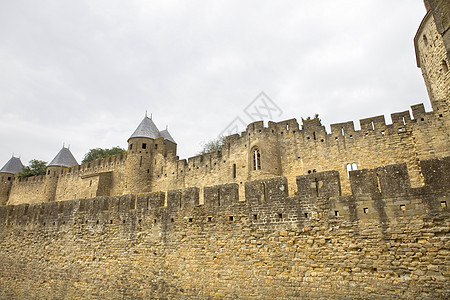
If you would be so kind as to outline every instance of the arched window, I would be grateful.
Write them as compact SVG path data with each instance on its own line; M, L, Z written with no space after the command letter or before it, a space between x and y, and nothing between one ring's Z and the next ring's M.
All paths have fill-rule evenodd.
M357 170L357 164L355 163L350 163L346 164L347 177L348 176L349 178L349 173L350 171Z
M261 168L261 158L260 151L257 147L253 148L251 154L252 154L253 164L253 170L260 170Z

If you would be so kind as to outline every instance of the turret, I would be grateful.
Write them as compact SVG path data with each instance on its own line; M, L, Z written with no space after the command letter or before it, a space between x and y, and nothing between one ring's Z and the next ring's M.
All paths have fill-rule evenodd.
M450 14L450 6L442 4L446 1L425 1L428 11L421 23L414 39L414 43L416 55L417 66L421 68L422 73L433 110L441 117L449 114L450 98L450 66L449 62L450 44L450 22L442 23L441 17Z
M160 165L162 159L168 155L176 155L176 145L175 141L167 130L159 131L152 119L146 115L137 128L128 140L128 150L126 168L126 176L125 193L143 193L151 191L151 181L155 167Z
M0 205L6 204L8 199L11 186L17 173L20 173L23 169L23 165L20 159L16 157L12 156L10 160L0 169Z
M44 201L46 202L55 201L56 191L59 176L63 173L65 169L78 165L78 163L69 149L64 147L59 152L55 157L47 166L45 183L44 196Z
M168 156L170 155L175 156L177 152L177 145L174 139L173 138L170 134L167 127L165 128L167 129L160 131L160 136L163 137L163 144L165 145L164 150L164 156Z
M257 180L281 175L281 166L278 137L279 131L275 122L269 122L269 127L264 129L262 120L248 125L244 135L247 140L248 145L247 150L248 160L248 164L247 168L248 172L248 178L245 180Z

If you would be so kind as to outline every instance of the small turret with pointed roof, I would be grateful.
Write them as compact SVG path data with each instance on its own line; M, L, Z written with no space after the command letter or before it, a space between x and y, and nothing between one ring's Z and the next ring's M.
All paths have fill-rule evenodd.
M20 159L16 157L12 156L10 160L0 169L0 205L6 204L8 200L10 190L15 177L15 174L20 173L23 169L23 165Z
M22 171L24 166L19 158L12 156L10 160L0 169L0 173L16 174Z
M53 166L72 167L78 165L78 163L69 149L70 148L65 148L63 145L63 147L51 162L47 165L48 167Z
M154 123L151 118L149 118L146 113L144 118L141 122L137 128L128 140L128 141L133 138L150 138L155 139L160 137L160 133L158 129Z
M164 130L160 131L160 136L164 138L164 140L167 140L175 144L177 143L175 141L169 132L167 128Z

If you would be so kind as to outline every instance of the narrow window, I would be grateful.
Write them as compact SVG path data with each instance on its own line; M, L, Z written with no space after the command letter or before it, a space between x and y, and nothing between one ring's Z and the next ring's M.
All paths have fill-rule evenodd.
M153 148L157 149L158 148L158 144L155 144L155 147Z
M363 209L364 213L364 214L368 214L369 212L369 208L365 208Z
M129 150L133 150L132 149L133 144L130 144L129 146Z
M234 221L234 217L233 216L229 216L229 221Z
M441 201L441 206L442 208L446 208L447 206L447 202L445 201Z
M352 163L352 170L357 170L357 164L356 163Z
M253 170L260 170L261 168L261 164L260 160L261 160L260 152L258 148L254 148L252 153L253 159Z
M11 181L12 178L10 177L9 176L7 180L10 181Z
M233 174L233 178L236 178L237 168L236 169L236 164L233 164L233 171L232 169Z
M442 69L443 73L447 73L448 71L448 66L446 61L444 60L442 60Z
M139 166L142 166L142 157L143 159L142 155L140 158L140 162Z
M375 130L374 122L372 120L371 124L372 130Z
M91 188L92 184L92 180L90 180L90 185L89 185Z
M423 36L423 40L426 47L428 44L428 40L425 34Z
M146 149L146 145L147 147L146 143L142 143L142 149Z
M406 205L400 205L400 209L403 211L407 210L406 209Z
M339 215L339 211L337 210L334 211L336 217L340 216Z
M345 128L341 127L341 135L344 136L344 129Z
M349 173L352 169L352 167L350 163L349 162L346 166L347 177L349 177Z
M313 132L313 139L316 140L316 134L317 133Z
M288 132L289 128L289 124L286 124L286 129Z
M377 180L377 188L379 191L380 193L381 191L381 186L379 174L378 173L376 174Z
M403 123L403 125L406 125L406 121L404 116L402 119Z

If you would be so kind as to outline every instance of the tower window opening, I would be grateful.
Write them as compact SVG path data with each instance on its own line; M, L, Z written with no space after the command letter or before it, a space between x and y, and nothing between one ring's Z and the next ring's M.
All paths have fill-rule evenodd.
M357 170L357 164L355 163L350 163L346 164L346 167L347 177L349 177L349 173L350 171Z
M380 177L378 173L376 174L377 180L377 188L380 193L381 191L381 186Z
M130 144L129 146L129 150L132 150L133 144Z
M371 124L372 130L375 130L374 122L372 120Z
M289 128L289 124L286 124L286 129L288 132Z
M344 129L345 128L341 127L341 135L344 136Z
M236 164L233 164L233 172L232 170L233 174L233 178L236 178L237 173L236 175L237 171Z
M143 157L141 155L140 160L139 166L141 167L142 165L142 161Z
M142 149L146 149L147 145L146 143L142 143Z
M404 125L406 125L406 121L405 117L402 118L403 124Z
M252 152L253 160L253 170L260 170L261 168L261 157L260 152L258 148L254 148Z
M157 149L158 148L158 144L155 144L154 148Z
M317 133L313 132L313 139L316 140L316 134Z
M423 40L426 47L428 44L428 40L425 34L423 36Z
M9 176L7 180L10 181L11 181L12 178L10 177Z
M448 71L448 65L446 61L444 60L442 60L442 71L443 73L447 73Z

